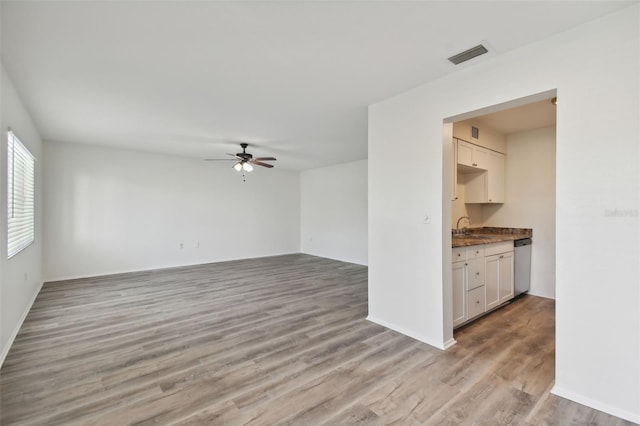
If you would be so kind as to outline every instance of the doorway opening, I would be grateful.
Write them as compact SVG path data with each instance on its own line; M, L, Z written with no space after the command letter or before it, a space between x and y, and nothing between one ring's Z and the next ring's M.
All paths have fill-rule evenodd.
M450 240L452 248L451 258L447 255L443 256L445 332L451 329L450 342L454 345L454 329L474 322L488 320L496 308L504 307L515 300L513 250L504 245L499 249L505 252L494 253L493 247L499 246L494 240L478 238L489 233L532 231L530 275L529 296L555 299L555 254L556 98L556 91L552 90L523 98L444 119L443 210L443 248ZM471 254L469 247L478 248Z

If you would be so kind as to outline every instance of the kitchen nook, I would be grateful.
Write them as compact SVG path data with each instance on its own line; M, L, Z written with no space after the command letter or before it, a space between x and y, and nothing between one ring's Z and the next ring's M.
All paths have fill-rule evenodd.
M451 229L452 325L456 330L506 305L519 296L529 293L550 297L554 282L544 278L549 288L540 286L541 273L550 267L546 249L553 241L555 227L553 221L554 209L553 196L554 174L547 165L552 164L554 145L549 143L555 132L555 100L547 99L529 105L453 123L450 142L452 155ZM542 245L534 250L533 228L538 230L535 238ZM536 263L532 266L532 251ZM532 284L532 274L538 281Z

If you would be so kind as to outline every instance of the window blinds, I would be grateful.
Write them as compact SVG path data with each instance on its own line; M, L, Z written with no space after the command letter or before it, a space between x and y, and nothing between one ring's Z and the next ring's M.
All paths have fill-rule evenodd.
M8 247L8 258L12 257L31 244L34 240L34 176L35 162L34 158L28 150L10 130L8 136L8 155L7 159L8 187L8 227L7 231Z

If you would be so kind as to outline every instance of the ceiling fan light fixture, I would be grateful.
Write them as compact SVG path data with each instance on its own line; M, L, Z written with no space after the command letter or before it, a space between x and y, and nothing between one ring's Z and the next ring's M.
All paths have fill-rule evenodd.
M249 172L253 171L255 165L267 168L272 168L275 166L266 162L276 161L276 158L271 156L267 157L255 157L251 154L246 152L248 145L247 143L241 143L242 151L243 152L234 154L228 153L226 154L230 157L224 158L205 159L205 161L221 161L232 160L236 162L232 167L236 172Z

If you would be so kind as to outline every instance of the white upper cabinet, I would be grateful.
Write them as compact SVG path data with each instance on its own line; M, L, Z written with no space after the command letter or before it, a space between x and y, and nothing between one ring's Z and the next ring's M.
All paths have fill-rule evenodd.
M452 190L451 201L455 201L458 199L457 188L457 153L458 149L457 148L457 139L453 138L451 140L452 156L453 160L452 169Z
M504 203L505 199L505 154L489 151L488 156L488 163L489 165L487 175L487 203Z
M504 203L505 199L505 154L487 150L487 170L466 174L466 193L465 202L470 204L477 203L487 204L494 203Z
M457 140L457 146L458 150L457 155L457 164L479 170L487 170L489 163L489 157L488 159L489 150L484 148L461 140Z

